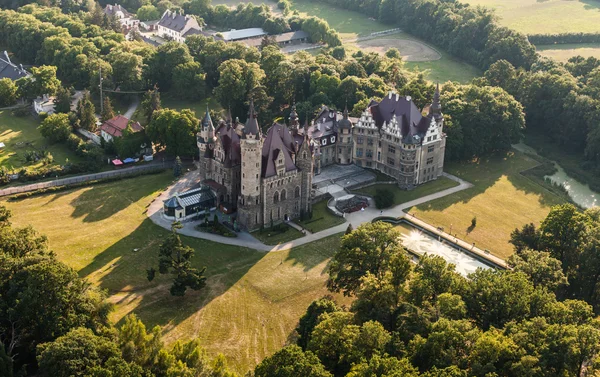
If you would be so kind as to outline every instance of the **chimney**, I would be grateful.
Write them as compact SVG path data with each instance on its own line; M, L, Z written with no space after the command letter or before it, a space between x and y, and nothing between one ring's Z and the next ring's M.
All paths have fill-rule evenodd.
M7 51L5 49L4 54L5 58L8 63L11 64L12 64Z

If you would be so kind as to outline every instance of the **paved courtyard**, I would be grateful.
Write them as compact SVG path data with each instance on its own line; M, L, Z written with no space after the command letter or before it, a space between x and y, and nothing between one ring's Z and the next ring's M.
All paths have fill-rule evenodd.
M322 169L320 174L313 177L313 188L315 188L315 197L319 197L327 193L331 194L335 198L347 195L346 189L349 189L353 187L375 181L376 177L375 174L355 165L331 165Z

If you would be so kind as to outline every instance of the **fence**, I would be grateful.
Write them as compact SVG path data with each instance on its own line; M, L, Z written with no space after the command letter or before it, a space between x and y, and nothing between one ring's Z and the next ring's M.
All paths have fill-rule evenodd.
M98 180L108 178L134 175L140 172L145 172L164 168L163 163L156 163L147 165L134 167L123 169L85 175L59 179L50 181L21 186L7 188L0 191L0 197L38 190L58 186L64 186L78 183Z

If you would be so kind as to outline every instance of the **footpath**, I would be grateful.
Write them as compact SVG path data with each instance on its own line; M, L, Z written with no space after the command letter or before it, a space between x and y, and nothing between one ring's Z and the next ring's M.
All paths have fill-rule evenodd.
M349 223L355 228L361 224L368 223L379 217L388 217L401 218L405 216L405 209L461 191L472 187L472 184L452 175L444 173L444 176L459 183L457 186L410 201L382 211L376 209L371 201L370 206L363 211L359 211L346 215L346 223L314 233L307 234L303 237L274 246L266 245L255 238L247 232L239 232L237 238L230 238L194 230L195 222L185 222L182 229L177 232L187 236L204 239L224 244L240 246L267 252L288 249L315 241L335 234L344 232L347 228ZM200 181L197 170L188 173L158 196L149 206L147 212L148 217L156 224L166 229L170 229L172 222L162 217L163 201L168 199L177 192L181 191Z

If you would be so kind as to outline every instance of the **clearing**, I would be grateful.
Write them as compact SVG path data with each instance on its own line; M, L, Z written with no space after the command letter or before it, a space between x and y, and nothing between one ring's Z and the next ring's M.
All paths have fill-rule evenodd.
M600 58L600 44L586 44L582 43L580 44L568 44L546 45L540 45L536 46L536 50L543 56L555 59L561 62L567 62L569 58L580 55L585 58L592 57Z
M485 6L495 9L497 14L500 18L499 24L526 34L583 33L600 31L600 2L593 0L574 1L570 0L463 0L469 4Z
M116 309L111 317L116 323L129 313L136 313L150 327L156 325L164 326L164 338L166 342L199 337L211 356L223 352L231 365L242 375L264 358L282 347L293 334L297 321L312 301L328 293L325 286L327 262L338 246L340 236L336 235L290 250L272 252L267 254L243 247L224 245L194 238L182 237L185 243L197 250L193 262L196 267L206 266L207 287L199 292L189 290L184 297L173 297L169 294L170 276L159 276L151 283L146 280L146 269L158 266L158 247L169 232L151 222L144 213L148 205L172 180L172 173L166 172L39 196L16 202L0 202L14 212L14 225L23 226L30 224L48 237L51 249L55 251L58 258L77 270L80 275L107 290ZM348 303L347 299L335 296L340 303Z
M401 52L402 58L406 62L438 60L442 58L441 54L433 48L423 43L414 40L404 39L390 39L384 36L383 38L358 41L356 43L361 50L371 52L376 52L382 55L391 48L396 48Z
M537 161L520 152L512 151L504 155L468 162L448 164L444 170L472 183L475 187L405 210L434 226L442 226L449 233L455 234L466 242L475 242L478 248L489 249L491 253L505 259L513 253L513 247L509 244L510 234L514 229L531 222L537 225L547 216L551 206L563 203L563 199L536 182L520 173L540 164ZM473 229L469 228L473 217L477 217L477 226Z
M39 121L32 116L16 117L9 110L0 111L0 141L7 146L0 151L0 167L5 167L9 169L15 168L26 167L31 170L41 167L43 163L27 164L23 154L27 151L40 150L44 149L49 151L55 159L53 165L63 165L68 160L72 162L76 162L80 160L76 155L63 144L48 144L37 129L39 125Z

